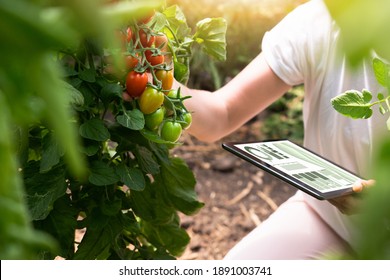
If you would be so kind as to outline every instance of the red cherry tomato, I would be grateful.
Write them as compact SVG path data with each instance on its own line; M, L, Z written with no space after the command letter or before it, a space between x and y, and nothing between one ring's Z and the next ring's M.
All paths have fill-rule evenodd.
M148 81L148 77L146 73L139 73L135 71L131 71L127 74L126 81L126 90L128 94L132 97L137 97L141 96L141 95L145 89Z
M139 59L138 56L135 57L131 55L127 55L126 57L125 55L125 62L126 68L127 70L131 70L135 68L138 64L139 63Z
M161 64L164 62L164 56L160 54L155 54L150 50L146 50L145 53L146 60L153 66Z
M140 29L139 32L139 39L141 44L144 48L151 47L153 44L155 40L155 36L151 35L146 33L144 29Z

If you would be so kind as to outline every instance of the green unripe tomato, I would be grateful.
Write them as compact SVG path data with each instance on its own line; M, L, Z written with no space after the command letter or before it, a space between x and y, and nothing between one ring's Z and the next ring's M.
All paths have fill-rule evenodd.
M161 107L154 112L153 113L144 115L145 119L145 125L148 129L152 130L156 130L164 120L165 111L163 107Z
M171 89L166 95L170 98L172 98L177 99L178 97L178 91L175 89Z
M189 112L184 112L181 116L183 122L180 123L183 129L187 129L191 126L192 122L192 114Z
M167 121L162 125L161 132L161 138L167 141L173 142L177 142L179 139L181 135L182 131L182 127L179 122Z

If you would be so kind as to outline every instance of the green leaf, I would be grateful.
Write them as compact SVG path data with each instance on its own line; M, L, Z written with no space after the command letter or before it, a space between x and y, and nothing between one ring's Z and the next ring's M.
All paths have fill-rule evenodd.
M88 156L92 156L96 154L99 150L100 148L98 142L90 143L88 143L87 140L82 148L82 152L86 154Z
M64 81L60 81L60 82L64 88L64 89L70 97L70 101L71 105L78 107L80 107L84 105L84 97L82 93L73 86L70 84Z
M79 78L83 80L84 81L88 82L93 83L96 81L95 70L91 68L89 68L84 70L79 73Z
M205 205L197 200L197 195L195 189L196 180L192 172L183 160L179 158L172 158L170 164L162 163L161 168L161 174L162 182L169 194L169 198L174 206L180 211L187 215L191 215L197 213L199 209Z
M374 58L373 61L373 67L375 76L379 84L387 88L388 87L390 86L389 80L390 70L390 66L387 64L382 60L378 58Z
M116 197L113 199L103 199L99 206L103 214L109 216L115 216L121 211L122 205L122 201L120 198Z
M152 19L151 24L151 29L157 32L164 30L165 26L168 24L165 15L161 13L156 11L155 14Z
M130 129L135 130L140 130L144 128L145 122L144 116L142 112L138 109L134 109L129 111L124 111L122 115L118 115L116 118L119 124Z
M173 208L169 201L165 199L165 194L163 186L156 183L150 184L152 183L148 182L145 189L140 192L131 192L130 196L132 208L135 214L139 217L144 220L152 223L156 225L163 225L172 223L175 219L176 215L176 209Z
M110 138L110 134L107 128L102 120L98 119L91 119L80 125L79 132L82 137L93 140L98 141L105 141L109 139Z
M108 258L110 254L109 252L110 244L115 240L122 230L123 226L121 221L120 216L109 216L105 215L97 209L87 217L87 230L74 256L74 260L87 260L104 259Z
M147 174L156 174L160 172L160 166L154 157L153 153L150 150L143 146L137 145L134 151L135 156L142 171Z
M116 83L106 83L102 88L100 93L101 99L104 101L102 102L108 103L112 101L115 97L121 97L122 91L120 84Z
M82 94L84 98L84 107L86 107L86 108L95 106L95 100L94 93L90 87L84 82L82 82L79 87L79 89Z
M64 154L64 152L62 148L56 140L52 133L47 133L42 140L42 157L40 163L40 171L41 173L46 172L59 163L61 158Z
M123 183L129 188L136 191L140 191L144 190L145 186L145 179L143 175L142 171L137 168L130 168L124 164L123 164L116 166L116 172L120 178Z
M101 161L96 161L91 164L91 168L90 169L91 173L89 177L89 182L97 186L103 186L110 185L114 184L119 181L119 178L116 173L114 167L109 166L108 164Z
M332 99L331 103L335 110L344 115L350 117L354 119L361 118L365 119L370 117L372 115L371 102L372 96L370 92L364 90L361 92L353 90L350 90Z
M65 167L61 165L58 166L45 173L39 173L39 162L30 162L28 166L24 170L24 181L26 188L27 196L26 194L27 203L29 207L31 218L34 220L44 220L53 208L53 204L57 199L65 194L67 187L65 178L66 172Z
M148 238L149 241L157 247L162 247L167 249L171 254L176 256L181 255L184 251L190 240L190 238L186 231L175 224L161 225L156 226L155 224L149 223L144 223L143 227L145 234Z
M131 197L131 207L134 212L134 214L138 216L140 218L145 221L155 221L156 219L156 205L153 203L155 202L150 190L150 182L146 183L146 187L143 191L139 192L131 192L130 199Z
M34 226L36 229L45 231L55 238L59 242L60 248L60 252L57 254L60 256L67 259L71 258L74 254L74 246L75 232L77 225L77 219L79 212L76 206L72 202L69 196L66 195L61 197L55 201L53 209L45 220L35 221ZM48 259L54 259L57 255L48 254L50 255L45 258Z
M175 33L176 37L180 38L184 38L190 34L191 30L188 26L185 15L184 14L180 7L176 5L172 5L163 11L164 16L165 15L171 30ZM170 35L170 32L167 32L168 35Z
M221 61L226 60L226 37L227 23L225 19L221 18L207 18L202 20L197 23L197 30L194 36L194 38L198 43L202 45L203 50L208 54L214 58Z

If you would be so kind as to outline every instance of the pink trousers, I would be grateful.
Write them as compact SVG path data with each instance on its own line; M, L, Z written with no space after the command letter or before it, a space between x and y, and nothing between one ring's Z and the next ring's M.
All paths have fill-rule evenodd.
M225 257L226 260L234 260L266 259L270 260L313 259L321 258L326 254L332 253L348 248L346 242L337 235L318 215L304 200L299 192L285 202L266 220L246 236L231 249Z

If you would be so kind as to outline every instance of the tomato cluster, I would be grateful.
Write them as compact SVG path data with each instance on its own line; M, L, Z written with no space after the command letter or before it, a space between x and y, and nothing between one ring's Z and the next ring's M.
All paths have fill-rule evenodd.
M174 80L174 71L172 55L173 49L168 38L164 33L153 30L153 20L156 12L153 12L144 18L134 22L122 30L118 31L121 44L121 48L125 66L125 72L117 73L110 68L111 64L105 65L105 71L119 79L124 89L122 96L123 100L132 104L138 108L144 115L145 121L145 128L156 133L164 140L170 142L177 142L181 135L182 131L190 126L192 119L191 113L185 107L183 103L184 98L180 97L180 90L176 90L172 89Z

